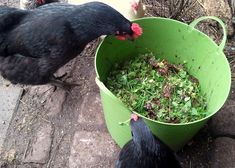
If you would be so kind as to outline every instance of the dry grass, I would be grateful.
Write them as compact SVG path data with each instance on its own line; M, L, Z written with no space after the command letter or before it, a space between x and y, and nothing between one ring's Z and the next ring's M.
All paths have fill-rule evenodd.
M200 16L205 14L205 10L201 7L200 3L196 0L158 0L154 1L150 0L143 0L143 1L147 6L148 15L153 16L157 16L170 18L178 20L189 23L190 22L194 19Z
M143 0L143 3L145 3L147 7L147 15L150 16L163 17L175 19L186 23L190 23L195 19L201 16L203 16L208 15L207 10L202 3L198 0L147 0ZM210 36L213 40L219 44L223 36L222 31L222 29L218 23L214 21L208 20L199 24L197 28L201 31ZM233 44L234 40L228 42L225 51L226 56L227 56L232 67L235 67L235 54L231 48L231 44ZM235 3L235 0L231 0L232 2L234 1Z

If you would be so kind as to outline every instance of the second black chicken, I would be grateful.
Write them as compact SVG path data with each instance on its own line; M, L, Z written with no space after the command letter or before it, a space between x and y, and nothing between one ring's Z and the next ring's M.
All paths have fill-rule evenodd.
M154 135L152 133L148 126L146 125L144 121L135 114L132 114L131 120L130 122L132 134L133 139L131 140L124 146L119 155L119 157L116 163L116 168L181 168L181 166L175 155L172 150L159 139Z
M130 22L118 12L109 6L99 2L93 2L82 5L72 5L60 3L53 3L41 6L33 10L23 10L7 7L0 7L0 71L3 77L9 80L14 84L18 83L23 84L35 85L51 83L57 86L61 86L61 82L55 78L53 74L62 66L75 57L83 50L87 43L88 43L102 35L116 35L118 39L122 40L129 39L134 39L142 34L142 30L138 24Z

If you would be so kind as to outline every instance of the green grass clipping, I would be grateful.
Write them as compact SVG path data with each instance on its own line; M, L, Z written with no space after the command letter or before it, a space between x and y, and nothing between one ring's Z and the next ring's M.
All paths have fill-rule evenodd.
M115 65L115 69L108 76L106 85L110 91L124 103L126 104L129 109L151 119L168 123L186 123L201 119L207 116L206 110L207 104L205 97L201 94L200 89L199 81L187 72L184 64L172 64L164 60L157 59L152 53L137 56L133 59L121 65Z

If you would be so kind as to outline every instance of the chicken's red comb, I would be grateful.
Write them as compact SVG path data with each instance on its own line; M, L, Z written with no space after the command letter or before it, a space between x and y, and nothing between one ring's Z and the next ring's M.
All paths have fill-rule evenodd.
M137 37L141 35L142 35L143 32L141 27L138 25L140 24L134 23L133 22L131 28L134 33L135 36Z
M131 114L131 119L134 119L132 120L137 121L139 117L135 114Z
M37 2L40 6L41 5L45 3L45 0L37 0Z
M139 5L137 1L133 0L130 2L130 3L133 10L137 11L139 7Z

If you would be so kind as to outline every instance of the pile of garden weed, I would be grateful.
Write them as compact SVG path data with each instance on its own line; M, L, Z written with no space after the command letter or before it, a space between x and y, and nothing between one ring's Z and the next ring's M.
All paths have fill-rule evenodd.
M186 69L183 64L175 65L170 63L165 60L156 59L154 55L150 53L150 54L139 55L132 60L126 62L122 65L116 65L114 71L110 72L106 85L109 89L129 107L131 111L135 111L142 115L157 121L172 123L185 123L197 120L206 117L206 101L204 97L200 92L200 87L197 79L187 73Z

